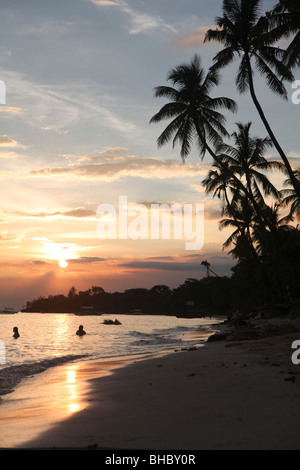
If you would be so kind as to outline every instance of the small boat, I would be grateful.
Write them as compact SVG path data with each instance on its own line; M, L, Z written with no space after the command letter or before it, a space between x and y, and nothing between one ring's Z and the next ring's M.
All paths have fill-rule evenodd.
M75 315L82 316L96 315L99 316L103 314L99 312L95 312L94 307L89 307L87 306L85 307L86 306L82 307L80 311L78 312L74 312Z
M110 320L106 319L103 322L103 324L108 325L121 325L121 321L120 323L116 318L114 321L109 319Z
M0 314L14 314L18 313L15 309L10 307L7 307L2 310L0 310Z

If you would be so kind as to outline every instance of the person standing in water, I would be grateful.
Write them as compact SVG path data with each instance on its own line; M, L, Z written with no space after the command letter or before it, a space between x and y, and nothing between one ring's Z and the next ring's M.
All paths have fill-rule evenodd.
M20 337L20 335L18 331L18 327L14 327L13 330L14 334L13 335L14 338L16 339Z
M83 329L83 325L80 325L78 331L77 329L76 335L81 336L85 335L86 333Z

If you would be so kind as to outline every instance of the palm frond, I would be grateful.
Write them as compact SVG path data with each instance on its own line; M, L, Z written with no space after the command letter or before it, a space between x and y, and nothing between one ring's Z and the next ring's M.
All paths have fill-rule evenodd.
M288 99L287 91L283 83L276 75L267 64L259 55L255 53L254 56L257 68L261 75L265 76L266 78L267 83L272 92L276 93L277 94L281 97L286 100Z

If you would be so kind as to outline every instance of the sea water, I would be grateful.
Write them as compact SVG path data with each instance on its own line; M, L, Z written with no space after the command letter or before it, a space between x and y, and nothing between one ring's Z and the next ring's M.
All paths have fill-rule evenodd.
M104 360L139 355L158 354L202 345L213 331L214 325L221 319L211 318L199 318L189 319L170 316L148 315L119 315L117 318L121 325L104 324L104 320L115 320L116 315L86 316L79 316L72 314L51 313L47 314L37 313L20 313L10 315L0 315L0 340L2 347L0 366L0 395L8 393L25 377L44 371L54 366L77 360ZM76 331L81 323L87 334L82 337L76 336ZM17 325L20 335L18 339L13 339L13 329Z

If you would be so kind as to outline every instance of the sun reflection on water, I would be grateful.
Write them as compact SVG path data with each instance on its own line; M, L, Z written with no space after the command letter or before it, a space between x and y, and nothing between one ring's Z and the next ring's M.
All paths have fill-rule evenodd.
M78 411L83 408L83 404L81 402L80 404L80 399L78 391L77 374L77 367L76 365L72 365L66 372L66 378L68 398L67 402L69 404L67 405L69 413L71 414Z

